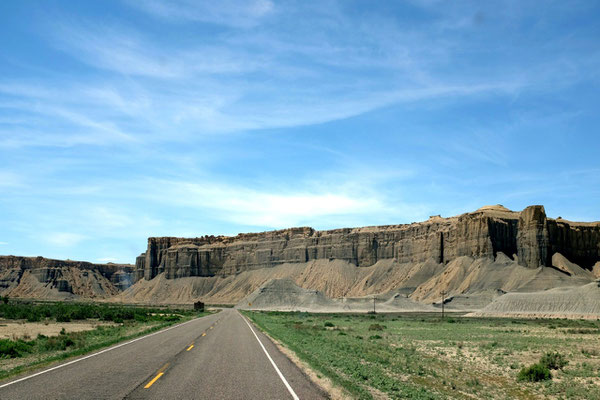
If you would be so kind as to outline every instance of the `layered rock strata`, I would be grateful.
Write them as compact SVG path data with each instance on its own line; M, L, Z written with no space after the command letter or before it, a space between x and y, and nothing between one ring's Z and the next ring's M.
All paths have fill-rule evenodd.
M0 271L2 275L0 282L0 290L11 288L18 284L26 273L31 274L43 285L49 288L68 293L77 294L79 288L74 288L72 271L82 271L81 278L88 278L88 273L95 274L109 281L115 289L107 289L107 295L111 295L128 287L134 282L134 266L127 264L95 264L87 262L66 260L56 260L40 257L0 256Z
M149 280L162 273L168 279L193 276L226 276L257 269L269 268L286 263L301 263L323 259L340 259L360 267L368 267L380 260L393 259L398 263L415 263L430 260L444 264L463 256L493 260L499 252L518 259L519 264L529 268L552 265L551 258L554 253L561 253L571 261L586 269L591 269L600 259L600 222L583 223L547 218L543 206L531 206L520 212L513 212L501 206L487 206L473 212L450 218L431 217L428 221L403 225L340 229L320 231L305 227L258 233L240 234L234 237L218 236L206 236L198 238L154 237L148 239L147 251L137 258L134 276L134 280L144 279Z

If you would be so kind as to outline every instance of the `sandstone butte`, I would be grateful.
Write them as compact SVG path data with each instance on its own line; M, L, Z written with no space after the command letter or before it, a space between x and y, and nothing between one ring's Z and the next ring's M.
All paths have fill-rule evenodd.
M477 283L485 279L481 272L474 273L473 269L485 270L492 274L496 265L508 266L532 282L536 280L541 284L528 286L541 290L567 284L570 278L586 278L577 284L589 283L600 274L600 222L575 222L547 217L543 206L531 206L518 213L499 205L483 207L476 211L449 218L435 216L418 223L318 231L308 227L226 236L207 236L195 238L149 237L146 251L136 258L135 265L102 264L0 255L0 294L18 297L76 297L117 298L123 301L184 302L197 298L235 303L272 278L290 278L303 288L320 290L331 297L358 296L398 290L418 300L432 302L442 291L449 290L464 295L474 288L482 290L510 290L522 288L515 283L507 284L502 277L484 285ZM544 269L553 270L541 275Z

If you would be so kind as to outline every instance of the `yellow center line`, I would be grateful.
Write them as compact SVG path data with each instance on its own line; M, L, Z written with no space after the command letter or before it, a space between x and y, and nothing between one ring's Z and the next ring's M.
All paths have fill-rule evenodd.
M167 369L170 364L171 363L167 363L157 371L158 373L163 372Z
M163 372L159 372L144 388L147 389L151 387L164 373Z
M187 349L186 351L190 351L194 346L192 343Z

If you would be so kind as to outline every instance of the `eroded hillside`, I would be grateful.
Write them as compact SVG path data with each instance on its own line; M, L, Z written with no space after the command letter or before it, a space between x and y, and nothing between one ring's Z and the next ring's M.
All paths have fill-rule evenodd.
M411 300L427 303L439 302L443 293L455 304L470 309L481 308L503 293L544 290L559 287L585 285L600 276L600 223L571 222L563 219L547 218L543 206L531 206L518 213L500 206L486 206L474 212L448 218L434 216L421 223L317 231L311 228L293 228L269 232L242 234L233 237L211 236L197 238L149 237L147 251L138 257L135 266L50 260L40 258L0 257L1 293L24 297L47 297L58 294L85 297L103 297L126 302L185 303L200 299L209 302L234 304L272 279L289 279L301 288L320 291L330 298L345 298L377 295L387 298L394 295L408 296Z

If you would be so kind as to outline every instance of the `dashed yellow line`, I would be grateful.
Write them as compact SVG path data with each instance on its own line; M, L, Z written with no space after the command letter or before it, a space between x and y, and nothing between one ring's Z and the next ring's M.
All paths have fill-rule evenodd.
M151 387L164 373L162 372L160 372L143 388L147 389Z
M148 383L144 388L147 389L151 387L164 373L164 371L168 368L169 364L170 363L166 363L158 372L156 376L149 382Z
M186 350L186 351L190 351L194 346L194 344L191 344Z

